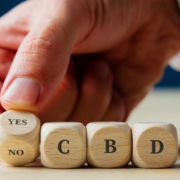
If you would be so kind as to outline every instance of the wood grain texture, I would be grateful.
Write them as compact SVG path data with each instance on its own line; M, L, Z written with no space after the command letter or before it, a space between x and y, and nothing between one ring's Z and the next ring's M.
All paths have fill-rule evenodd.
M21 166L29 163L35 160L39 154L40 125L40 121L36 116L31 113L22 111L17 111L9 110L11 111L7 111L0 116L0 159L6 163L15 166Z
M94 123L89 123L86 128L87 130L87 160L88 164L94 167L109 168L118 167L122 167L126 165L127 165L131 158L131 130L129 126L125 123L117 122L96 122ZM108 151L106 151L106 143L109 139L108 146ZM113 140L114 144L112 148L111 145L113 144Z
M87 166L81 167L83 168L73 169L52 169L46 168L41 165L40 160L37 160L37 161L25 166L26 167L10 167L4 163L0 162L0 179L5 180L30 180L34 179L47 180L57 180L61 179L68 180L112 180L110 179L117 180L121 180L119 179L126 180L142 180L140 179L147 180L179 180L180 176L180 159L179 159L173 168L157 169L148 169L136 168L131 165L129 165L124 168L100 169L102 168L91 168Z
M41 160L42 164L46 167L53 168L75 168L83 166L86 160L86 131L84 125L80 123L61 122L59 123L46 123L42 126L41 135L41 147L40 145L41 153ZM60 142L62 142L61 147L62 152L61 153L58 147Z
M137 166L137 167L146 168L163 168L170 167L174 165L177 159L178 153L178 146L177 133L176 129L173 124L169 123L159 123L155 122L157 123L138 123L134 125L133 125L132 129L133 143L133 151L132 160L133 164ZM153 140L154 142L154 151L153 148Z
M104 169L98 168L94 168L86 167L75 169L52 169L46 168L41 165L40 160L38 160L23 167L11 167L4 163L0 161L0 180L30 180L34 179L47 180L57 180L61 179L70 180L112 180L110 179L117 180L142 180L140 179L147 180L180 180L180 155L179 158L175 165L171 168L157 169L148 169L136 168L130 165L123 168ZM180 127L180 91L174 90L176 91L164 91L156 91L151 93L136 109L130 117L128 124L132 125L138 122L162 121L172 122L177 128L180 136Z

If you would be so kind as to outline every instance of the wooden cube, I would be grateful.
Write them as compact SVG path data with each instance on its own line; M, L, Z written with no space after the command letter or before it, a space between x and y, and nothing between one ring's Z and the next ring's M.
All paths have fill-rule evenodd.
M10 165L17 166L19 166L27 164L31 162L36 159L39 154L39 150L40 128L40 122L38 118L34 115L32 113L21 111L17 111L11 110L3 113L0 117L0 159L4 162Z
M178 153L178 148L177 133L176 129L173 124L169 123L137 123L132 127L133 143L133 152L132 161L135 166L143 168L165 168L170 167L174 165L177 159Z
M41 133L41 147L40 145L41 153L41 160L42 164L46 167L53 168L75 168L83 166L86 160L86 131L84 125L80 123L70 122L61 122L57 123L45 123L42 128Z
M95 122L93 123L89 123L86 128L87 128L87 163L92 166L94 167L107 168L122 167L126 165L127 165L131 158L131 130L128 124L120 122Z

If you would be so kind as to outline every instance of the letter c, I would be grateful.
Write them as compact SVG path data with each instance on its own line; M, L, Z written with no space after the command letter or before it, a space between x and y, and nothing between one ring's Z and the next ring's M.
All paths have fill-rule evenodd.
M69 144L69 140L64 140L63 140L59 142L58 147L59 152L63 154L68 154L69 152L69 150L66 151L68 152L63 152L62 149L62 144L64 141L68 142L66 143Z

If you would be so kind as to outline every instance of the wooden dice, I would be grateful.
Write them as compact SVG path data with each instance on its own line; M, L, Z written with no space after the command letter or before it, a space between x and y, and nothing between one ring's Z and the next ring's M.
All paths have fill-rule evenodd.
M42 128L41 133L41 147L40 145L41 153L41 160L42 164L46 167L53 168L75 168L83 166L86 160L86 131L84 125L80 123L62 122L58 123L45 123Z
M117 122L97 122L93 123L89 123L87 126L87 163L92 166L95 167L107 168L120 167L127 165L131 158L131 130L129 126L125 123Z
M40 148L42 165L49 168L77 168L83 166L86 161L90 166L104 168L109 168L122 167L128 164L132 157L132 162L135 166L143 168L162 168L171 167L176 163L178 152L178 144L176 128L170 123L138 123L133 126L132 129L125 123L119 122L98 122L90 123L85 127L83 124L74 122L58 122L54 123L46 123L42 126L41 133L41 143ZM16 111L10 110L0 115L0 160L10 165L17 166L25 165L36 159L39 154L40 121L36 116L31 113L23 111ZM131 148L131 143L134 146Z
M178 153L178 149L177 132L175 127L170 123L137 123L132 127L133 139L133 150L132 161L135 166L143 168L164 168L173 166L177 159Z
M0 159L4 162L10 165L17 166L19 166L27 164L31 162L36 159L39 154L39 142L40 122L38 118L36 116L31 113L27 112L10 110L0 115Z

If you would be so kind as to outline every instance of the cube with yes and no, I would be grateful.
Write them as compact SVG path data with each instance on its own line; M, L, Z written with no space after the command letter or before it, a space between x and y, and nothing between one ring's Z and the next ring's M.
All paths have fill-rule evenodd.
M0 160L10 165L16 166L20 166L25 165L31 162L36 159L39 154L39 150L40 130L40 121L36 116L31 113L22 111L19 111L9 110L0 115Z
M84 125L80 123L70 122L61 122L57 123L46 123L42 126L41 135L41 144L40 148L41 154L41 160L42 164L46 167L53 168L75 168L83 166L86 160L86 131Z
M163 168L172 167L175 163L177 159L178 153L178 146L177 133L176 129L173 124L169 123L138 123L134 125L133 125L132 129L133 141L133 150L132 161L135 166L143 168Z
M128 124L120 122L95 122L93 123L89 123L86 128L87 130L87 163L92 166L94 167L107 168L122 167L126 165L127 165L131 158L131 130Z

